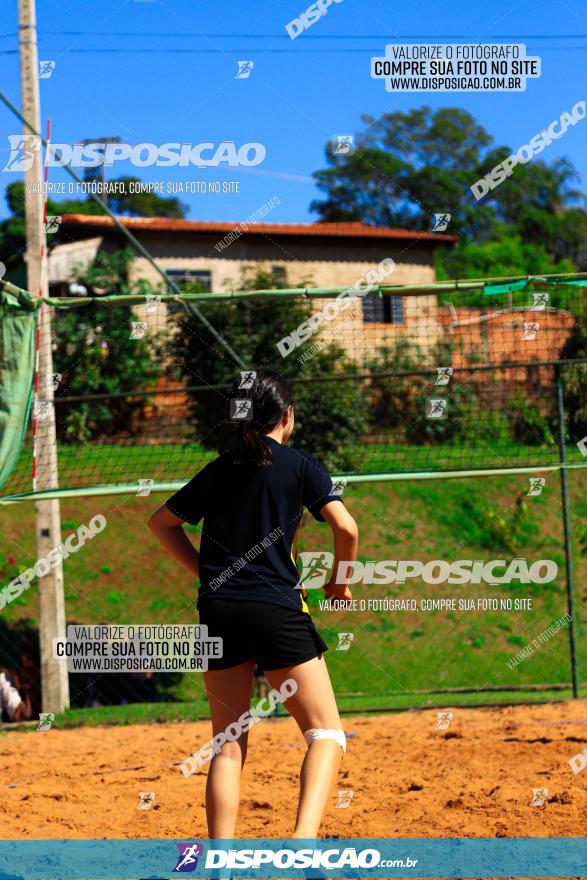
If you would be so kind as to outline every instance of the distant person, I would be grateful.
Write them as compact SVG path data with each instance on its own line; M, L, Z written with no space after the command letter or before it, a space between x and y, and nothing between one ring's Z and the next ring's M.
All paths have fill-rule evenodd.
M2 721L7 722L17 722L23 720L30 720L33 716L33 711L27 689L19 690L20 684L17 673L7 670L2 670L0 673L0 702Z
M257 369L250 388L235 383L231 397L250 400L249 417L233 421L228 451L203 469L150 518L150 527L167 551L201 580L198 603L201 624L208 626L208 635L223 638L223 657L212 659L204 676L209 700L214 736L223 732L249 709L255 664L259 664L273 689L279 690L286 681L294 681L285 705L295 719L309 747L301 771L301 786L294 838L316 838L346 744L324 656L328 647L316 630L300 588L300 577L291 551L304 507L319 521L327 521L334 536L335 574L340 561L357 559L358 530L323 466L312 456L286 445L295 425L291 385L271 370ZM233 838L239 802L240 778L247 750L247 733L243 732L235 741L227 741L212 758L207 780L206 805L209 838ZM332 576L325 593L346 602L352 598L346 581ZM185 521L195 525L204 517L200 553L194 548L183 529Z

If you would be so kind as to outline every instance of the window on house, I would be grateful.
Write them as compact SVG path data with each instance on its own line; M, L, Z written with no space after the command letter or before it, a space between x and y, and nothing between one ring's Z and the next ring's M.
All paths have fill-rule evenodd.
M176 269L178 270L166 270L167 277L173 281L179 286L190 283L199 283L207 290L211 290L211 272L204 270ZM173 291L170 288L170 293Z
M363 323L373 323L402 324L404 321L403 308L403 299L399 296L374 294L367 294L363 299Z
M281 266L272 266L271 271L276 278L279 282L286 282L286 271L285 267Z

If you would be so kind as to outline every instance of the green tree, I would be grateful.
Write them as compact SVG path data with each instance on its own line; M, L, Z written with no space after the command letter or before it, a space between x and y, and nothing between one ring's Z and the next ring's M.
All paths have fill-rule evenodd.
M298 360L299 354L294 352L285 360L281 356L275 344L311 316L311 301L284 297L282 301L241 299L218 303L198 303L198 307L237 352L249 369L256 366L270 367L293 381L297 423L294 443L319 457L328 468L351 468L359 451L355 448L366 429L367 406L361 381L353 378L356 369L339 346L329 345L319 350L306 362ZM239 370L202 327L197 317L181 305L172 310L177 329L168 351L178 373L194 390L189 392L188 416L196 439L209 448L217 448L221 440L221 427L228 414L228 391ZM284 282L270 273L248 272L238 286L242 290L278 289L286 287Z
M62 374L57 396L82 397L87 399L57 405L57 428L61 441L84 442L99 437L132 435L138 429L148 398L132 396L133 392L144 391L154 385L161 368L157 367L159 350L157 338L133 339L131 323L138 319L129 306L108 304L97 297L88 297L88 302L77 308L58 310L53 324L54 344L53 362L55 371ZM99 289L105 293L145 293L151 291L146 282L130 284L127 279L127 268L132 255L129 250L111 254L99 253L95 264L77 279L90 291ZM115 395L104 399L88 399L95 395Z
M5 199L11 215L0 222L0 258L7 268L8 277L16 283L25 284L25 276L22 267L23 257L26 246L26 237L24 183L20 181L14 181L6 187ZM108 197L108 206L117 214L130 216L182 218L187 214L188 206L175 198L165 198L153 193L145 193L131 194L128 190L128 183L140 181L135 177L120 177L115 180L125 183L125 192ZM90 198L67 199L62 201L57 201L49 197L47 201L47 214L52 215L77 214L103 215L103 210L97 202ZM61 241L58 233L50 237L48 244L50 248ZM18 278L13 274L18 272Z
M585 217L583 194L574 187L579 175L568 160L559 159L549 164L541 157L516 167L512 175L480 201L475 201L470 186L514 151L509 146L494 146L492 136L465 110L447 107L435 110L426 106L405 112L386 113L379 119L363 115L364 130L357 134L355 150L349 154L333 154L329 148L326 153L328 168L315 172L316 184L325 196L311 205L322 221L360 220L369 224L427 230L432 227L432 213L451 213L450 231L473 241L480 251L489 242L502 239L504 226L508 235L519 236L525 244L541 247L552 261L578 261L583 253Z

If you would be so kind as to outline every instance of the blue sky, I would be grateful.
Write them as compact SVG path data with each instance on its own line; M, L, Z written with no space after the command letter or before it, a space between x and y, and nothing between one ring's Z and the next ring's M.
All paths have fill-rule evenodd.
M270 214L273 222L302 222L317 219L309 210L310 201L319 194L309 176L324 165L324 147L334 133L352 133L361 128L360 116L420 106L459 106L471 111L499 143L517 148L587 95L584 72L587 55L587 6L583 0L499 0L479 5L468 0L397 2L386 0L344 0L329 7L326 15L293 42L288 37L284 26L309 5L308 0L227 0L205 3L200 0L122 0L45 0L37 5L41 59L57 60L53 77L40 81L43 122L51 115L54 142L72 143L83 138L119 135L131 143L254 141L266 145L267 157L257 170L144 168L138 172L144 180L239 180L241 192L179 195L190 207L190 219L242 221L275 195L281 202ZM381 81L370 78L370 58L383 53L387 42L427 42L425 35L438 42L500 42L505 35L527 44L529 54L542 56L542 77L528 81L526 93L389 94ZM5 0L3 21L1 89L20 108L20 87L17 48L16 0ZM547 162L559 155L567 155L583 175L582 186L587 191L587 119L541 154ZM8 156L8 136L21 128L3 104L0 109L0 168ZM255 66L249 79L236 79L237 60L254 60ZM129 164L118 163L113 175L138 173ZM0 191L18 174L0 173ZM63 171L51 170L51 181L67 180ZM0 216L7 215L2 197Z

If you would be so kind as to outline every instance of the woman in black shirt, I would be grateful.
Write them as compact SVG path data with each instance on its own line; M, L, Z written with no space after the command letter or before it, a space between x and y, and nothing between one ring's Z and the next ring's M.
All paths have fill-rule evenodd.
M239 801L240 776L246 755L248 729L260 719L249 714L252 677L257 663L274 689L270 702L283 701L306 739L308 750L301 769L301 789L293 838L315 838L346 744L323 653L327 650L309 615L294 556L295 535L305 506L318 521L327 521L334 536L334 573L325 588L326 595L344 603L352 598L347 582L336 577L341 562L356 560L359 532L323 466L311 456L287 445L295 423L290 384L268 369L255 370L251 388L232 390L229 450L203 469L152 516L148 524L165 549L200 579L198 606L201 624L208 626L208 635L223 638L222 658L211 659L204 675L212 717L213 740L180 766L186 776L212 759L205 791L209 838L233 838ZM192 545L182 527L185 522L196 523L204 519L199 553Z

